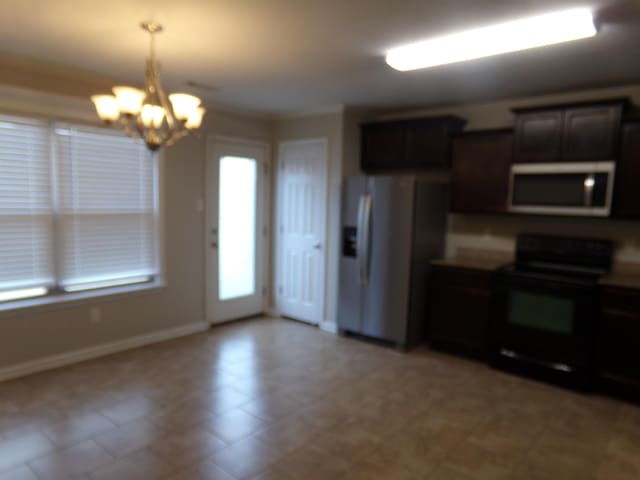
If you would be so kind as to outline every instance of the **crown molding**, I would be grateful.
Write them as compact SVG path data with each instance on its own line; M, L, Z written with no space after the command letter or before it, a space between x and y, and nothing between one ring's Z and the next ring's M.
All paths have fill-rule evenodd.
M298 111L291 112L273 113L270 117L274 120L283 120L299 118L322 116L336 114L340 114L344 113L345 109L345 105L339 104L341 105L330 106Z
M0 110L4 113L49 118L54 118L59 120L80 121L97 125L101 124L89 99L50 93L36 90L0 84Z

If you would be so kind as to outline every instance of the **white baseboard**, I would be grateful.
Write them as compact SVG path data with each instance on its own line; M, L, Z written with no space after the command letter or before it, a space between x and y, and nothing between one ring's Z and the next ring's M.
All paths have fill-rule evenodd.
M321 330L335 334L339 333L338 332L338 327L336 323L332 322L324 321L326 322L322 322L318 325Z
M270 307L266 308L264 313L268 316L271 317L276 318L280 318L280 313L278 309L274 307Z
M6 367L0 368L0 381L8 380L80 362L139 347L197 333L205 331L209 328L209 322L197 322L188 325L162 330L148 334L140 335L113 342L98 345L38 359Z

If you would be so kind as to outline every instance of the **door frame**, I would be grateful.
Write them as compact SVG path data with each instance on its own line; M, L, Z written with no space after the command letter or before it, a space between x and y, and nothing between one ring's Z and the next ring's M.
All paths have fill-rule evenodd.
M256 252L259 256L258 267L263 270L257 274L262 280L262 312L266 312L268 307L269 277L269 272L271 244L270 239L271 211L269 207L271 200L271 182L270 178L271 164L271 144L267 142L238 137L210 134L206 138L206 142L204 186L204 242L203 246L204 262L203 282L204 293L203 297L205 320L208 324L215 325L225 323L236 319L214 322L214 301L209 299L209 294L217 283L212 277L209 263L211 251L209 247L213 225L211 212L213 201L219 194L218 186L214 183L213 161L212 157L217 148L224 146L232 148L251 148L261 150L263 159L261 163L263 179L262 184L262 196L257 198L257 202L262 202L262 226L257 226L258 231L262 230L262 248Z
M278 142L275 161L274 188L275 194L273 228L274 233L273 258L273 315L282 316L280 297L281 293L281 281L283 277L282 268L283 252L282 254L283 242L281 228L283 193L280 187L282 182L281 173L281 157L283 145L297 145L320 142L324 144L326 153L325 157L323 190L324 196L323 201L325 215L323 229L324 233L322 253L323 257L323 268L324 274L322 280L322 303L319 317L316 322L309 322L314 325L320 326L326 321L327 303L327 278L329 254L329 188L330 146L328 137L311 137L307 138L282 140Z

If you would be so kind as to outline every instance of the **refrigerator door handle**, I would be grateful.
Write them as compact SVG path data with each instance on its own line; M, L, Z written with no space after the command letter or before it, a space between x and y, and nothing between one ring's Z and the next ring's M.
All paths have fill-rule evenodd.
M364 242L364 225L363 225L365 202L365 195L361 195L358 204L357 221L356 244L356 256L358 264L358 279L360 283L364 283L363 259L364 247L363 240Z
M370 225L371 215L372 199L370 195L364 195L364 208L362 224L363 240L363 250L361 258L362 284L367 285L369 278L369 267L370 245Z

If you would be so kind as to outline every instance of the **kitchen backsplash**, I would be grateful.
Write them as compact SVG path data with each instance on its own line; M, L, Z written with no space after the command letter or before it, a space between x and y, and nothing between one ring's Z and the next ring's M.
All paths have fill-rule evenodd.
M446 248L446 256L449 258L487 255L487 257L504 255L513 258L516 237L520 233L533 233L568 236L602 238L609 239L615 242L615 263L620 265L633 264L640 264L640 222L628 222L587 218L564 218L525 216L519 217L507 216L469 215L449 214Z

